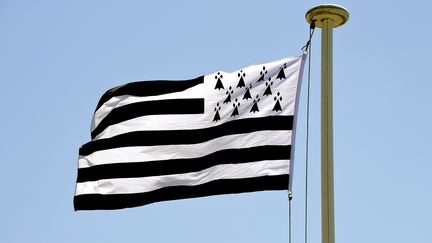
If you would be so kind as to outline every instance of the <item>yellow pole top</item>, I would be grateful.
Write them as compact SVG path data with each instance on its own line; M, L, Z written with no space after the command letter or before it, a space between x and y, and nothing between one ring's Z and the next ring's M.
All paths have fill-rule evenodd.
M307 12L305 17L308 23L315 21L315 26L319 27L320 29L322 26L322 21L326 19L331 19L331 20L333 27L337 27L342 25L346 23L347 22L349 18L349 14L347 10L341 6L333 4L323 4L312 8Z

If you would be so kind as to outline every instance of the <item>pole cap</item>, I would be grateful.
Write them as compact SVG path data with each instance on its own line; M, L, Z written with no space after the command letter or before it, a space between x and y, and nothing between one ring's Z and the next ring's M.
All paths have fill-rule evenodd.
M313 21L315 21L315 26L321 28L323 24L322 23L323 20L327 19L331 19L332 21L332 26L335 27L341 26L347 22L349 18L349 14L347 10L341 6L334 4L322 4L324 5L319 5L310 9L306 14L305 18L309 24Z

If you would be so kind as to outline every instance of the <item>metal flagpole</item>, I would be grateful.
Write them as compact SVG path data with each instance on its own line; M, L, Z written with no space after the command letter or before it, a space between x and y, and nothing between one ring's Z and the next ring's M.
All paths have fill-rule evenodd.
M331 4L326 4L314 7L309 10L306 15L306 19L310 24L313 20L316 26L322 29L321 73L321 183L322 205L322 243L335 243L334 215L333 163L333 100L332 95L333 91L332 76L332 62L333 28L337 27L346 23L349 17L347 10L340 6Z

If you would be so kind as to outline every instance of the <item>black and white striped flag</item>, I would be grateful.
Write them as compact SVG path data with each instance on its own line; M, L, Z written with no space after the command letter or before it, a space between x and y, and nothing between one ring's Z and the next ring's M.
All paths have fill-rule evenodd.
M81 146L79 153L78 173L74 204L75 210L116 209L138 206L160 201L189 198L213 195L268 190L285 190L289 188L289 176L291 171L293 127L298 94L305 56L287 58L269 63L254 65L232 73L218 72L191 80L179 81L147 81L131 83L111 89L102 96L94 114L91 130L91 141Z

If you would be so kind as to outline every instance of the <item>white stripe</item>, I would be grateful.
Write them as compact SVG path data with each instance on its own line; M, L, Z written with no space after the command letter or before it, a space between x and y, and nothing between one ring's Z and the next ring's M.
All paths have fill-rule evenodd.
M107 179L96 181L77 183L76 191L76 195L91 194L123 194L148 192L162 188L172 186L195 186L210 182L214 180L227 179L232 179L251 178L255 177L281 175L288 174L289 170L289 160L267 160L263 161L240 164L232 164L218 165L198 172L170 175L139 178Z
M214 113L208 113L195 115L156 115L140 117L132 119L109 126L103 131L96 136L93 140L109 138L125 133L131 132L142 131L181 130L188 130L208 128L221 125L221 121L213 123ZM251 101L249 104L244 104L238 109L239 115L235 117L231 117L232 109L232 105L229 109L220 111L220 115L223 119L223 122L227 122L233 120L237 120L247 118L254 118L267 117L271 115L290 116L294 116L294 102L288 103L286 101L285 106L282 106L282 111L277 113L271 111L274 105L274 102L270 103L269 102L260 104L260 108L263 112L251 113L249 112L253 104Z
M130 147L124 147L98 151L86 156L79 156L78 168L84 168L96 165L130 162L138 162L164 160L201 157L221 150L239 148L248 148L257 146L272 145L290 145L292 130L283 130L281 131L260 131L248 133L225 136L216 138L202 143L186 145L174 145L152 146Z

